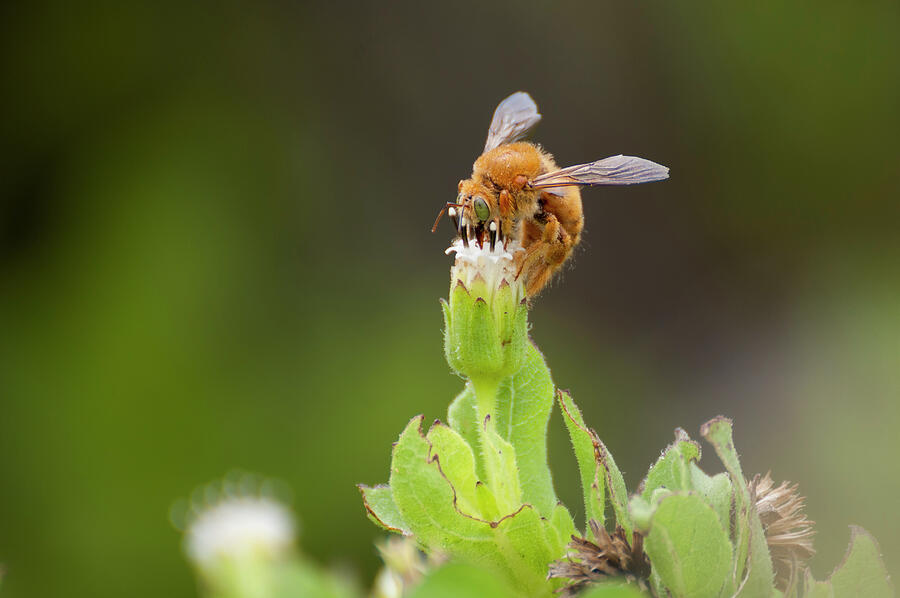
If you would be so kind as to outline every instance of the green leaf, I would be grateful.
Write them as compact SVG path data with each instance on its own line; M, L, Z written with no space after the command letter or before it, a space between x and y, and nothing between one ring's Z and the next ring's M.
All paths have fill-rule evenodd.
M408 526L401 515L393 499L391 488L387 485L379 485L371 487L360 484L358 488L362 494L368 517L377 525L388 531L398 533L409 534Z
M469 564L455 563L449 563L427 575L420 585L408 596L411 598L513 598L515 594L494 573L489 570Z
M497 432L514 447L524 503L532 504L543 516L549 516L556 505L557 501L547 460L547 428L554 401L554 386L543 356L531 342L525 349L524 363L520 370L500 384L497 395L495 423Z
M502 561L493 549L493 535L490 526L484 522L461 514L456 506L456 492L442 472L439 461L430 457L430 446L419 430L424 416L417 416L410 421L394 447L390 480L394 501L400 513L419 542L430 549L482 558L489 564L502 569Z
M733 495L731 480L727 473L721 473L711 476L702 471L695 463L691 463L690 468L691 481L692 486L716 512L724 530L729 531L731 524L730 520L732 507Z
M743 474L733 441L731 420L720 416L701 425L701 435L712 445L729 474L734 489L735 513L735 543L737 556L734 569L733 582L740 590L738 595L751 597L771 595L774 589L774 572L763 529L755 506L752 502L748 486Z
M572 540L572 536L577 533L572 516L568 510L562 503L558 503L554 509L553 513L550 520L550 526L555 535L556 542L554 552L561 556L566 552L566 547Z
M636 494L631 497L629 504L629 509L635 528L643 534L649 533L652 517L655 511L656 504L644 499L642 496Z
M603 442L596 438L599 462L606 472L606 483L609 493L609 498L615 514L617 524L621 526L626 533L626 537L631 538L633 531L633 522L628 509L628 495L624 479L613 458Z
M577 462L581 479L585 508L586 520L596 519L601 526L605 524L605 501L606 479L605 471L601 467L597 458L599 447L596 434L585 425L582 414L571 397L567 392L560 390L557 395L565 423L570 437ZM585 535L588 528L586 521L585 526Z
M431 454L439 459L442 471L446 478L456 491L457 505L459 509L468 514L479 516L478 501L476 494L476 485L478 481L475 469L475 457L472 449L458 433L448 426L436 421L425 437L431 445Z
M516 463L516 452L512 445L498 435L491 421L487 419L485 423L483 433L485 466L488 473L489 487L495 498L500 512L504 514L509 513L518 508L523 502L519 474Z
M826 587L831 589L834 598L889 598L894 596L894 591L877 542L866 530L857 526L850 526L851 530L850 546L842 562L831 575L829 581L816 583L813 588L825 595Z
M561 557L562 553L555 550L551 547L547 537L550 524L528 505L524 505L517 513L501 519L497 528L496 542L514 572L516 582L524 587L549 591L552 587L546 577L550 562Z
M413 535L430 552L439 552L469 563L476 563L505 577L513 585L529 595L547 595L553 588L546 579L547 563L560 556L550 545L551 523L541 518L531 506L524 505L496 520L481 519L462 513L458 507L457 493L443 469L440 458L420 429L423 417L418 416L410 421L394 448L391 469L390 485L396 505ZM476 501L481 505L490 496L482 483L476 486ZM503 451L509 455L497 454L498 459L514 458L511 447L507 442ZM493 432L492 442L505 443Z
M644 598L649 595L641 591L632 584L628 584L611 582L605 584L596 586L578 595L579 598Z
M682 490L688 491L693 489L690 466L693 462L700 460L701 453L699 444L691 440L686 432L678 427L675 431L675 441L664 450L658 460L651 467L645 479L642 483L640 491L643 498L648 499L654 490L658 488L667 488L674 491Z
M699 598L718 596L731 575L732 561L732 546L713 509L695 494L670 495L661 501L653 514L650 531L645 541L645 548L654 569L673 596Z
M479 445L478 432L479 421L478 421L475 392L471 384L467 382L465 388L457 395L448 408L448 424L463 437L476 453ZM477 468L480 478L484 477L480 465Z
M816 581L813 577L811 571L807 568L804 581L804 589L803 598L834 598L834 593L830 582Z

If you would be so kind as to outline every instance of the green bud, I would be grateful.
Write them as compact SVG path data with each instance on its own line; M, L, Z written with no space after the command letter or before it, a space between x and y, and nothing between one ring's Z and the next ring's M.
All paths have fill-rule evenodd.
M452 269L449 301L442 301L445 323L445 356L450 367L460 375L471 380L476 389L495 387L503 379L517 372L523 365L528 341L527 306L523 285L516 279L516 268L512 253L498 246L493 252L488 247L480 248L473 241L468 248L458 241L447 252L456 251L456 261Z

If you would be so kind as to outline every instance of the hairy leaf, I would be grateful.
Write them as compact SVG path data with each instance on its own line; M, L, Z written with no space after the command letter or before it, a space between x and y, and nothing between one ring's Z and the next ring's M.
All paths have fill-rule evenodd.
M691 440L686 432L679 427L675 432L675 441L662 452L657 462L653 464L641 486L641 495L647 500L655 489L663 487L675 491L681 490L688 491L692 489L692 480L690 472L690 465L700 459L701 453L699 444Z
M526 348L524 364L518 372L500 384L497 394L495 425L499 435L514 447L524 503L532 504L544 517L551 514L557 502L547 458L547 428L554 401L554 386L548 369L542 355L533 344L529 343Z
M673 596L694 598L715 597L719 595L731 575L732 563L732 546L713 509L695 494L670 495L661 501L653 514L650 531L645 542L645 549L652 563L654 569Z
M458 563L450 563L428 574L419 586L414 589L408 598L513 598L514 594L508 586L491 571L474 565Z
M595 433L586 426L580 411L569 394L564 391L558 391L557 396L575 453L581 479L585 508L586 520L593 519L604 525L605 521L605 506L606 474L598 459L598 440ZM585 536L588 527L585 521Z
M369 519L385 530L398 533L409 534L409 528L394 502L391 488L387 485L379 485L372 487L359 484L358 487L363 496L364 503Z
M720 416L704 424L701 428L701 434L713 447L729 473L734 490L735 510L735 543L737 556L735 562L733 581L739 589L739 596L753 597L770 595L774 587L774 572L763 529L755 507L752 503L748 486L743 474L733 441L731 420Z

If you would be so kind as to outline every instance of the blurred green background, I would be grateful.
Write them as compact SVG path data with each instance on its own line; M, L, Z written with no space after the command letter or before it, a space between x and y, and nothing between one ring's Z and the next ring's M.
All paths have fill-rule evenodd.
M673 178L662 185L585 191L586 234L573 266L534 304L532 330L560 386L571 390L635 487L678 425L695 435L701 422L720 413L733 417L745 469L799 482L819 531L814 572L824 577L842 555L853 522L876 534L893 575L900 573L900 236L900 3L760 2L744 7L689 3L286 3L73 3L50 0L0 7L0 152L0 561L7 569L1 592L11 596L192 596L196 591L167 512L175 499L237 467L284 480L293 488L305 552L368 583L378 562L371 541L380 535L366 519L354 483L387 481L390 444L413 414L441 417L460 384L442 359L439 299L447 290L449 224L432 236L431 222L481 149L492 110L509 92L529 90L545 117L535 136L565 165L626 152L669 165ZM553 416L550 451L560 495L577 510L579 490L562 423ZM703 464L721 470L710 449Z

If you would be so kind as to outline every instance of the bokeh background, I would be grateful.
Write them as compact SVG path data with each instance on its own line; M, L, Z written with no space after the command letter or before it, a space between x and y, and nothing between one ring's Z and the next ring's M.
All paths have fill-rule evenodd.
M0 559L7 571L1 592L10 596L193 596L196 590L168 514L173 501L236 467L280 479L293 488L305 552L368 583L378 562L371 542L380 535L366 519L354 483L386 481L391 443L411 416L441 417L460 384L442 360L440 298L447 290L449 224L432 236L430 224L482 147L492 110L500 99L521 88L532 93L545 117L534 136L567 165L622 152L651 158L672 168L664 184L585 191L586 235L571 268L534 304L531 330L561 387L570 389L635 486L679 425L695 436L701 423L718 413L733 417L745 469L799 482L819 531L814 572L826 576L844 552L852 522L877 535L892 573L900 573L900 236L900 3L758 2L743 7L690 3L594 2L151 3L47 1L5 4L0 10L0 132ZM551 453L559 494L577 511L579 500L574 464L560 419L551 420ZM703 464L720 471L711 449Z

